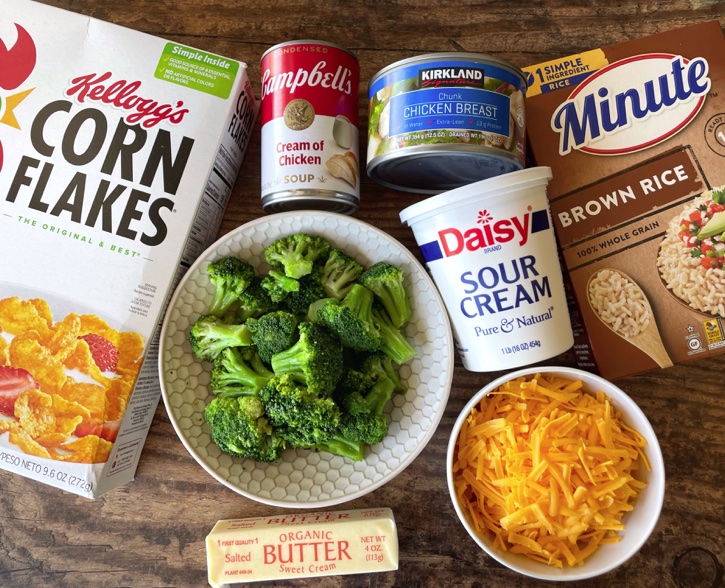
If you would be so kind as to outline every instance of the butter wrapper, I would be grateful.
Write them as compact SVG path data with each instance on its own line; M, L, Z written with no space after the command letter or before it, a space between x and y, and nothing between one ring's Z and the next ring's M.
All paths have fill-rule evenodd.
M214 588L234 583L390 571L397 570L399 552L396 526L392 510L387 508L301 514L292 514L218 521L206 539L208 582Z

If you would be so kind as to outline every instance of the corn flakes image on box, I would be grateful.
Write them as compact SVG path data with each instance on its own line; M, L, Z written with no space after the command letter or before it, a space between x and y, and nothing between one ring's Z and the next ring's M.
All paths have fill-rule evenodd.
M215 239L256 118L257 106L244 63L27 0L4 0L0 18L0 247L2 263L0 278L0 468L88 497L96 497L132 479L161 393L157 379L157 329L174 286L196 257Z

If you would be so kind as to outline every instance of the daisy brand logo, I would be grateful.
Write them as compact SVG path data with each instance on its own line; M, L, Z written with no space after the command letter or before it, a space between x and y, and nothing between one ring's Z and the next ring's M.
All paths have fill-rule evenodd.
M20 125L14 113L14 109L32 92L34 88L20 89L30 76L36 65L36 46L30 34L20 25L16 24L17 38L10 49L0 37L0 123L16 129L21 129ZM0 141L0 172L3 166L3 145Z
M529 205L525 213L505 218L496 218L492 212L487 209L482 209L477 213L476 226L466 228L450 227L437 231L437 239L420 247L424 257L427 262L455 256L467 251L474 252L483 249L487 251L498 251L504 244L513 243L520 247L528 242L530 235L550 228L549 217L547 210L533 210Z

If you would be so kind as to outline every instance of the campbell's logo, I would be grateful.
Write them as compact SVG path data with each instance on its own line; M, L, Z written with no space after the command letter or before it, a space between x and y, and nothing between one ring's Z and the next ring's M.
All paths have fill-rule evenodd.
M286 89L290 94L294 94L298 89L305 87L315 88L319 87L337 91L350 95L353 88L353 72L343 65L331 66L335 69L328 68L328 61L320 60L310 70L300 67L293 71L287 71L274 75L268 67L262 74L262 99L282 89Z
M36 65L36 46L31 36L22 26L15 24L17 38L10 48L0 38L0 91L0 123L17 129L21 129L13 110L32 92L33 88L16 91L30 76ZM3 166L3 147L0 141L0 171ZM5 91L13 93L5 94Z
M486 209L479 211L476 226L465 229L450 227L437 231L438 239L420 246L424 259L429 262L444 258L449 258L465 252L473 252L483 249L491 248L497 251L503 244L514 243L518 246L523 246L528 242L530 235L550 228L549 217L547 210L532 211L530 206L525 214L496 220L492 214Z
M575 150L597 155L616 155L642 150L662 142L684 128L700 111L711 85L708 62L700 57L689 60L681 56L660 53L638 55L618 61L598 71L577 87L568 98L554 113L551 120L552 129L560 134L559 153L565 155Z
M74 78L65 93L68 97L75 96L78 103L84 103L88 100L108 104L129 112L124 119L131 124L139 123L146 128L150 128L165 120L173 124L179 124L190 110L184 107L183 101L177 101L175 105L159 102L153 99L144 97L140 92L142 81L136 81L118 80L108 83L112 76L109 71L102 74L92 73Z

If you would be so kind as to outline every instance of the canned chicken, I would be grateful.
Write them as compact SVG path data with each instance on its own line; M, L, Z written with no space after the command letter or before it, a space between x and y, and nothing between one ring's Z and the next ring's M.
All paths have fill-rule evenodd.
M403 60L386 67L372 78L369 90L369 117L367 171L370 176L383 185L400 190L428 194L435 194L494 176L521 169L525 166L525 114L524 103L526 84L524 74L513 65L487 55L467 53L433 53Z
M262 180L262 204L265 211L272 212L299 209L320 209L350 214L356 212L359 202L360 176L358 138L358 106L359 64L353 55L341 47L323 41L301 40L279 44L267 50L261 58Z

